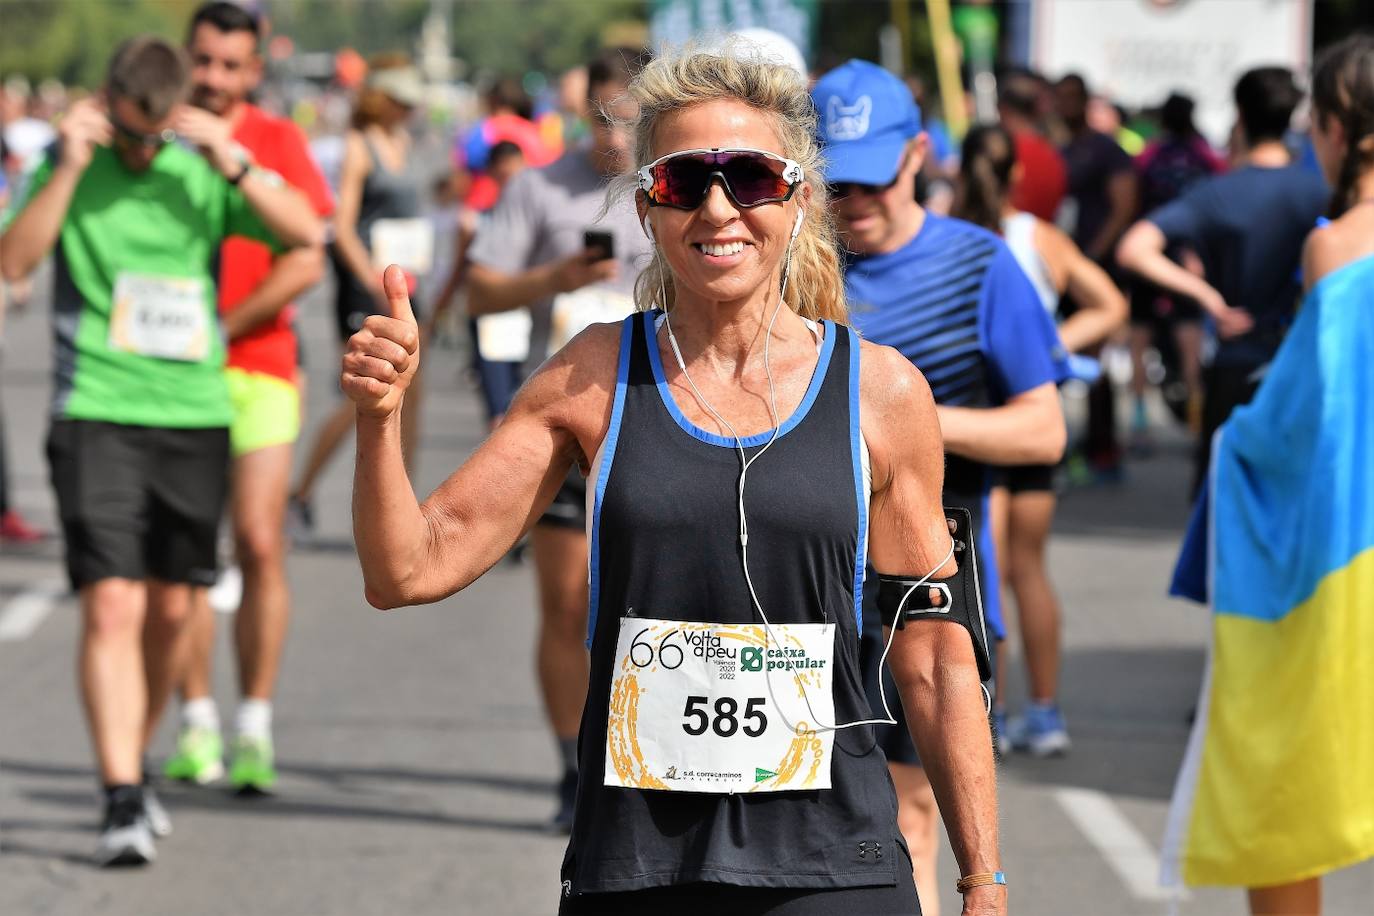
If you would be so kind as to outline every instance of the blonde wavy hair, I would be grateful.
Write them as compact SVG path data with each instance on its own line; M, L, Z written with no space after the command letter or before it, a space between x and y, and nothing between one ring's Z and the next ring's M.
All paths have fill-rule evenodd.
M627 95L638 103L638 116L625 126L632 132L634 161L640 165L652 161L654 131L665 116L697 104L717 100L740 100L771 120L783 148L774 151L801 164L811 195L804 220L793 244L785 301L790 309L805 318L848 322L835 225L827 204L827 190L822 175L822 160L816 139L818 118L802 77L792 68L764 61L744 43L709 52L690 48L656 57L629 83ZM672 307L675 300L675 279L663 258L657 256L635 281L634 300L639 311ZM637 190L634 172L617 178L610 199L630 198Z

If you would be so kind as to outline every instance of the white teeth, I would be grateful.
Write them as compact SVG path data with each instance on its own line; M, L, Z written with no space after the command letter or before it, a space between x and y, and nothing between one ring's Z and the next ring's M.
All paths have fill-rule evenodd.
M737 241L722 245L718 245L706 243L698 245L701 250L708 255L720 257L732 255L743 251L745 247L745 243Z

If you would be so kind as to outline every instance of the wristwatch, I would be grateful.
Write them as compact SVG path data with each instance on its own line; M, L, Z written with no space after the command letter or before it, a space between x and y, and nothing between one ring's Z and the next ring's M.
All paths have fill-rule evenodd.
M238 186L242 181L254 168L254 163L251 155L248 150L238 143L233 143L233 156L240 164L240 170L233 176L226 179L231 186Z

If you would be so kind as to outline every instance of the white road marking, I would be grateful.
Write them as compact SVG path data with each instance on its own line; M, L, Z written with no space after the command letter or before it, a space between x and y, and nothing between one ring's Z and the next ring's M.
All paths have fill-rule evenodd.
M68 592L65 584L55 579L38 583L16 595L0 606L0 641L19 641L28 638L46 618L56 604Z
M1188 898L1186 892L1159 886L1160 867L1159 858L1154 849L1135 826L1131 824L1108 795L1099 791L1080 788L1061 787L1053 791L1056 800L1086 838L1095 846L1133 895L1140 900L1163 901Z

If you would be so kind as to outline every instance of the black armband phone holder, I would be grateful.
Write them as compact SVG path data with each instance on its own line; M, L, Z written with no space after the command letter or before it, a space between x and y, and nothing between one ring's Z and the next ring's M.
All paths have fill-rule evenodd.
M911 620L940 620L958 623L970 633L981 680L987 682L992 676L987 629L984 619L971 514L967 509L945 507L944 514L953 523L954 557L959 569L952 577L928 579L916 588L921 576L894 576L878 573L877 602L883 624L901 629Z

